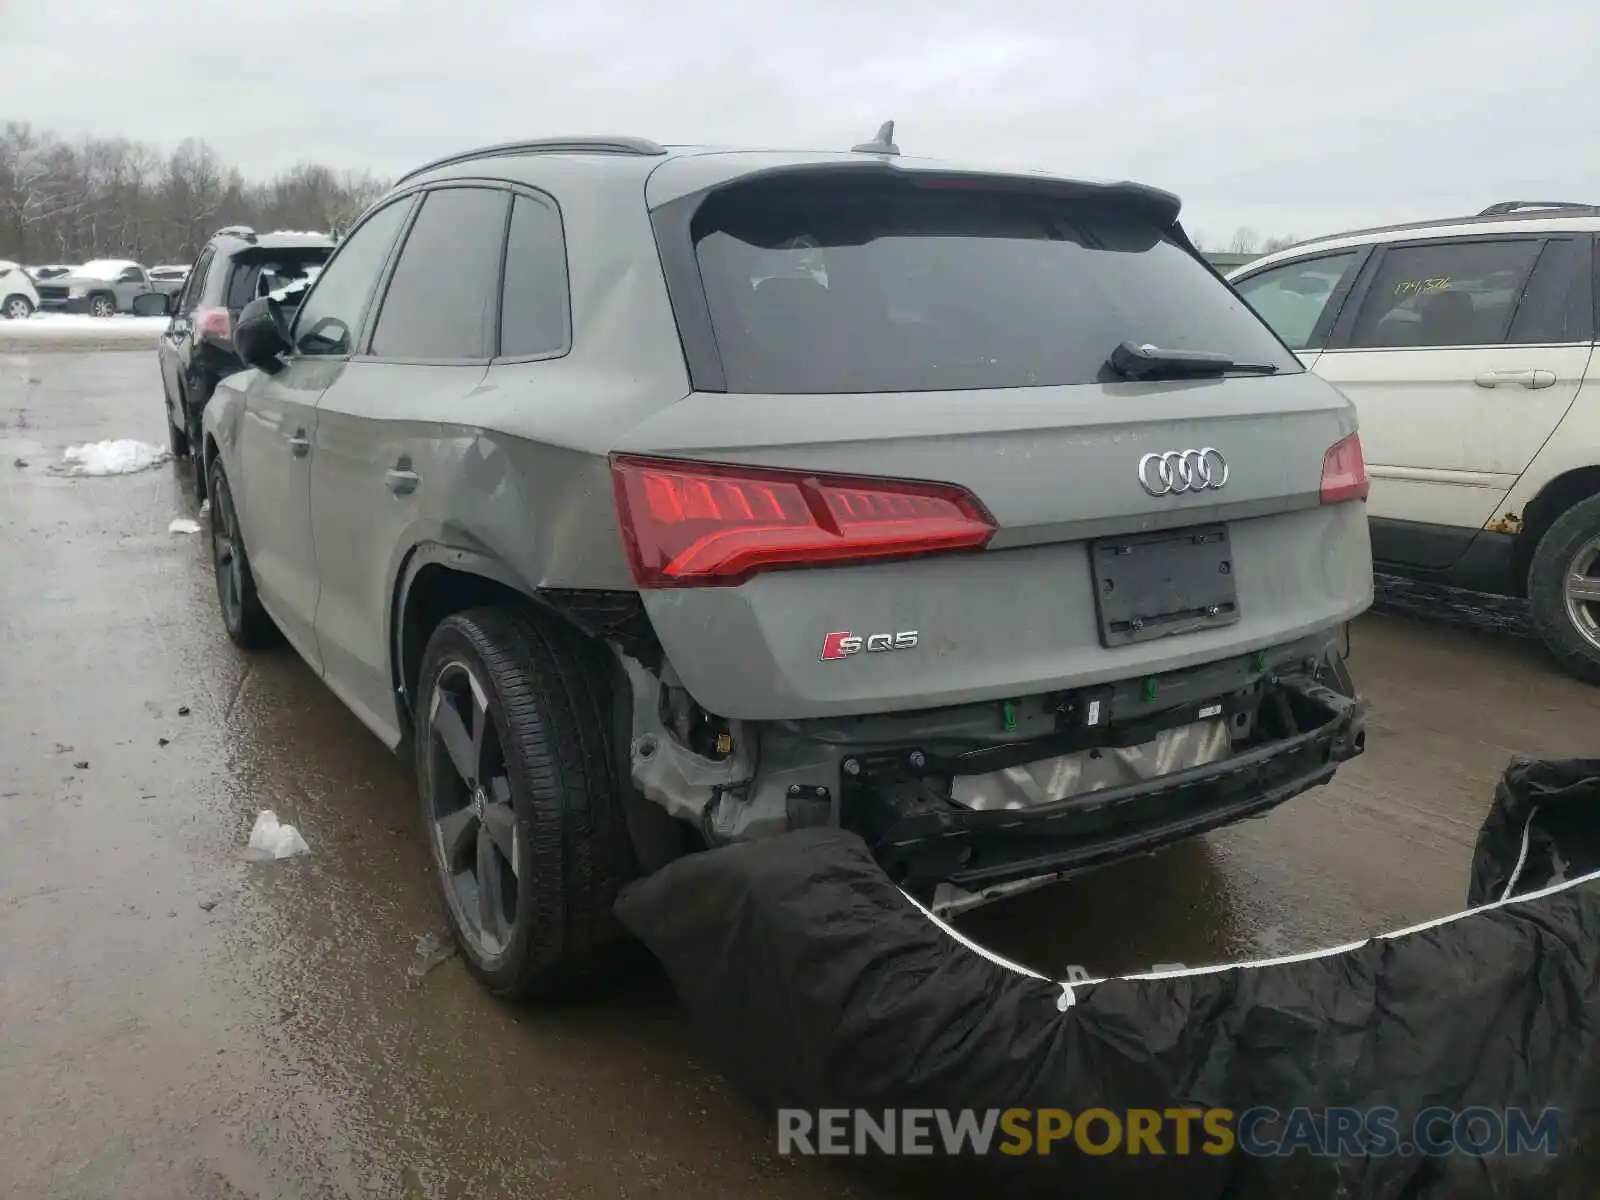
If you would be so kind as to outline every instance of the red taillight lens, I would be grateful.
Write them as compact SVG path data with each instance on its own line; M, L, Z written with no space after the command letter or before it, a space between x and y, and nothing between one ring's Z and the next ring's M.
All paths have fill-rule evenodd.
M867 478L823 477L795 471L723 466L617 455L612 458L612 474L620 525L636 585L648 588L736 584L761 569L821 565L981 548L994 532L994 525L977 500L964 489L951 485Z
M1320 487L1320 503L1329 504L1352 500L1365 500L1369 492L1369 481L1365 466L1359 434L1352 434L1332 446L1325 454Z
M225 340L231 338L231 323L229 311L225 308L197 309L193 318L195 330L202 336L210 336Z

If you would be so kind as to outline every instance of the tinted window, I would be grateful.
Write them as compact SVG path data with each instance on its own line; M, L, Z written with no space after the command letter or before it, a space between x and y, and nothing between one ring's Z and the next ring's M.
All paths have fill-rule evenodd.
M1591 341L1594 336L1594 316L1592 295L1591 244L1587 238L1557 238L1547 242L1513 320L1508 341L1515 344Z
M353 352L352 340L360 328L375 284L410 205L409 198L392 203L372 215L343 242L299 309L294 328L293 340L298 353L310 355L346 355Z
M137 267L128 267L123 270L118 277L118 282L129 283L141 283L147 281L144 271Z
M1361 347L1428 347L1502 344L1540 248L1539 241L1496 240L1395 248L1385 254L1363 302L1352 333L1351 345Z
M1273 363L1287 373L1301 368L1234 292L1181 247L1131 212L1076 201L918 184L862 184L851 181L745 185L712 197L693 218L696 251L730 392L825 393L1026 387L1114 380L1106 364L1114 348L1126 341L1169 349L1213 351L1241 361Z
M403 247L380 310L371 350L376 356L425 359L476 359L491 356L508 193L480 188L449 188L428 193Z
M208 246L203 251L190 273L181 291L175 311L188 313L197 307L203 295L206 280L215 255L214 247Z
M1254 310L1292 349L1301 350L1310 346L1313 334L1323 332L1318 327L1331 299L1347 281L1360 256L1358 251L1352 251L1300 261L1268 269L1236 283L1236 288Z
M509 358L559 353L567 348L569 312L565 254L560 219L553 206L519 195L514 200L507 242L500 323L500 354Z
M331 256L331 248L287 248L275 250L248 251L234 257L226 301L228 308L239 309L252 300L304 279Z

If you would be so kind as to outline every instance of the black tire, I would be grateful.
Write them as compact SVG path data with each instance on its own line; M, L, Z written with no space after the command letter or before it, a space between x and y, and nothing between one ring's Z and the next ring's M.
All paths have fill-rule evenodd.
M89 301L89 315L98 318L109 318L115 314L116 310L115 298L109 294L100 293L90 296Z
M209 473L212 487L210 521L213 564L223 625L231 641L241 649L254 650L274 645L278 637L276 626L260 602L225 473L219 461Z
M1541 538L1532 558L1528 586L1530 613L1534 628L1565 672L1585 682L1600 685L1600 647L1590 637L1600 637L1600 601L1577 605L1580 614L1588 614L1595 626L1587 629L1569 608L1568 579L1580 571L1600 584L1600 566L1592 562L1600 537L1600 495L1578 503L1561 515Z
M430 860L449 922L468 968L497 998L520 1001L553 998L588 989L628 960L627 942L612 912L618 889L638 873L628 836L612 733L612 675L604 650L551 619L512 608L480 608L447 617L429 639L420 672L415 744L419 799ZM477 885L480 874L494 881L488 893Z
M175 459L183 459L189 457L191 444L187 431L174 423L173 414L174 407L171 402L170 397L163 380L164 401L163 412L166 421L169 440L169 449ZM181 406L177 406L180 413L182 412Z
M16 294L6 297L0 304L0 318L18 320L30 318L35 307L26 295Z
M195 391L180 387L180 407L186 427L186 441L191 447L204 448L202 421L204 408L210 397L215 385L207 381L201 381ZM191 453L191 481L194 498L198 504L208 499L210 490L206 476L205 457L203 453Z

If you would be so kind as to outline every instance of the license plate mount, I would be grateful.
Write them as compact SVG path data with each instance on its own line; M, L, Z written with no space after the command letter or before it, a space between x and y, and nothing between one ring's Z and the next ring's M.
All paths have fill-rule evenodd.
M1133 644L1238 622L1240 614L1229 533L1225 523L1098 539L1089 545L1100 637L1105 647Z

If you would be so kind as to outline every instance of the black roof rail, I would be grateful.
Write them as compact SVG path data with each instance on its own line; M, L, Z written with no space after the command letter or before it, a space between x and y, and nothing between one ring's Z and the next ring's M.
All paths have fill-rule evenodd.
M428 162L402 175L394 181L398 184L433 170L481 158L543 153L592 153L655 157L666 155L666 147L648 139L629 136L565 136L503 143L456 153Z
M1587 203L1563 201L1530 201L1514 200L1493 204L1482 210L1478 215L1483 216L1508 215L1529 209L1594 212L1595 206Z

